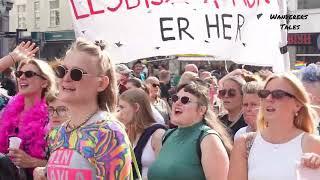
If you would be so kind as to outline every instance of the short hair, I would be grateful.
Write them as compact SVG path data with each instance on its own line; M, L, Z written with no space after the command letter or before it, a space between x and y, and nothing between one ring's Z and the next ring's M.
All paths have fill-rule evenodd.
M170 72L166 70L161 70L159 74L159 80L162 80L168 78L170 76Z
M130 78L127 83L131 83L137 88L142 88L143 84L143 83L140 79L133 77L134 78Z
M242 90L243 94L257 94L259 90L262 90L263 88L263 83L260 81L249 81L251 82L247 82L244 86L243 84Z
M159 79L157 77L151 76L149 77L145 80L146 85L147 84L150 84L155 81L159 81Z
M316 64L309 64L309 65L301 70L301 78L303 82L320 82L320 66Z

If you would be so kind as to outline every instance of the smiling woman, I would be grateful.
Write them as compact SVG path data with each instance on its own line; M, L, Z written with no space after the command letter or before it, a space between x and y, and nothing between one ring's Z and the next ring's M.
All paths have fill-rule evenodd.
M46 98L56 93L56 89L54 73L50 66L46 62L34 59L25 59L20 64L15 74L18 80L18 84L19 92L17 96L13 97L3 112L0 118L0 152L8 154L16 166L27 169L27 176L32 178L32 169L38 166L42 166L46 164L45 155L45 150L46 144L45 139L46 131L45 127L48 122L48 114L46 102ZM8 139L13 136L17 137L22 140L20 148L9 148L9 143Z
M48 144L50 153L50 156L47 167L48 179L57 179L63 167L63 173L68 174L67 178L71 178L75 177L75 173L85 179L130 179L132 174L131 166L130 143L123 126L110 114L115 110L117 95L117 87L115 77L115 72L112 63L104 51L97 45L84 39L77 39L68 51L61 65L56 68L56 73L59 79L59 99L69 108L70 119L64 123L59 127L55 128L50 132ZM63 157L68 157L65 162Z
M316 169L320 167L320 140L318 136L314 135L315 127L313 123L315 119L315 113L310 106L310 100L305 89L300 81L293 74L280 74L273 75L267 80L263 90L259 90L258 94L261 100L260 110L258 120L258 132L254 134L242 136L236 140L232 151L229 175L229 180L250 180L255 179L264 180L277 179L288 180L297 179L296 171L296 167L297 162L301 162L302 166L309 168Z

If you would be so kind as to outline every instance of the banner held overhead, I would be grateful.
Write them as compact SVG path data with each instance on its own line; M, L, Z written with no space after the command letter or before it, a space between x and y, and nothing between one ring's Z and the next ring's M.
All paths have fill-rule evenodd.
M154 56L181 54L203 54L212 55L219 59L227 59L232 60L238 63L254 65L272 66L278 63L283 63L282 56L279 49L281 38L280 20L272 19L270 15L280 14L280 10L277 1L265 0L150 0L69 0L74 22L74 27L77 35L86 37L90 40L105 40L111 57L116 63L123 62L128 62L136 59Z

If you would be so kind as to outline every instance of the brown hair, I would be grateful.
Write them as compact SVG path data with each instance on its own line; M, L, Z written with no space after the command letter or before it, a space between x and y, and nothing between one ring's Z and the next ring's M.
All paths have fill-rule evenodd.
M138 134L141 134L144 130L146 128L150 126L151 124L156 123L155 119L153 117L151 106L148 95L141 89L137 88L133 88L135 89L131 89L124 92L120 95L119 99L124 101L128 103L132 106L136 104L140 105L139 106L139 110L135 114L132 121L127 125L126 125L129 138L132 143L136 140Z
M229 133L226 130L224 126L219 120L213 112L209 109L210 103L208 97L209 97L208 93L208 89L205 85L205 83L198 80L197 82L190 82L189 84L185 84L178 87L178 93L180 90L184 90L184 92L187 92L193 95L198 98L199 107L200 106L205 106L207 109L204 118L205 123L211 128L213 129L219 134L228 154L230 154L230 152L232 148L232 146Z
M55 74L53 70L50 65L46 62L44 61L31 58L30 58L22 61L21 62L19 65L18 70L20 70L24 65L31 64L35 65L39 70L41 75L48 81L48 86L42 90L41 97L41 98L45 98L44 97L47 99L53 97L51 96L55 96L58 90L57 89L57 84L55 78Z
M162 81L166 79L170 76L170 72L166 70L161 70L159 74L159 80Z
M302 83L295 75L287 73L283 73L285 74L274 74L268 78L264 87L265 88L271 80L276 79L281 79L286 80L290 84L294 91L293 94L297 100L302 105L301 109L296 113L299 113L295 117L293 121L293 123L295 127L308 133L314 133L315 129L314 122L315 122L316 114L315 112L310 105L310 100L306 90L305 89ZM258 129L261 130L265 128L266 128L266 123L262 112L261 109L258 118Z
M143 83L140 79L133 77L134 78L130 78L127 82L127 83L131 83L137 88L142 88L143 84Z
M102 110L106 110L115 111L116 106L117 102L117 95L118 90L117 86L114 66L107 54L105 50L104 52L103 50L105 46L100 44L96 44L82 38L78 38L72 45L70 49L66 52L68 53L71 51L75 51L84 52L93 57L97 58L98 61L97 66L97 70L99 75L106 76L109 78L109 84L107 88L103 91L98 93L97 99L99 107Z

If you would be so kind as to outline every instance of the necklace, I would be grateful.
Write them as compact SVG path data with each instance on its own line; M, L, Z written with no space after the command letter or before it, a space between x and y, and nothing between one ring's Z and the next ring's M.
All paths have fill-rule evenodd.
M71 120L68 121L66 127L66 132L69 133L79 128L87 123L98 111L97 109L96 111L95 111L89 115L87 117L80 125L73 127L70 125Z

